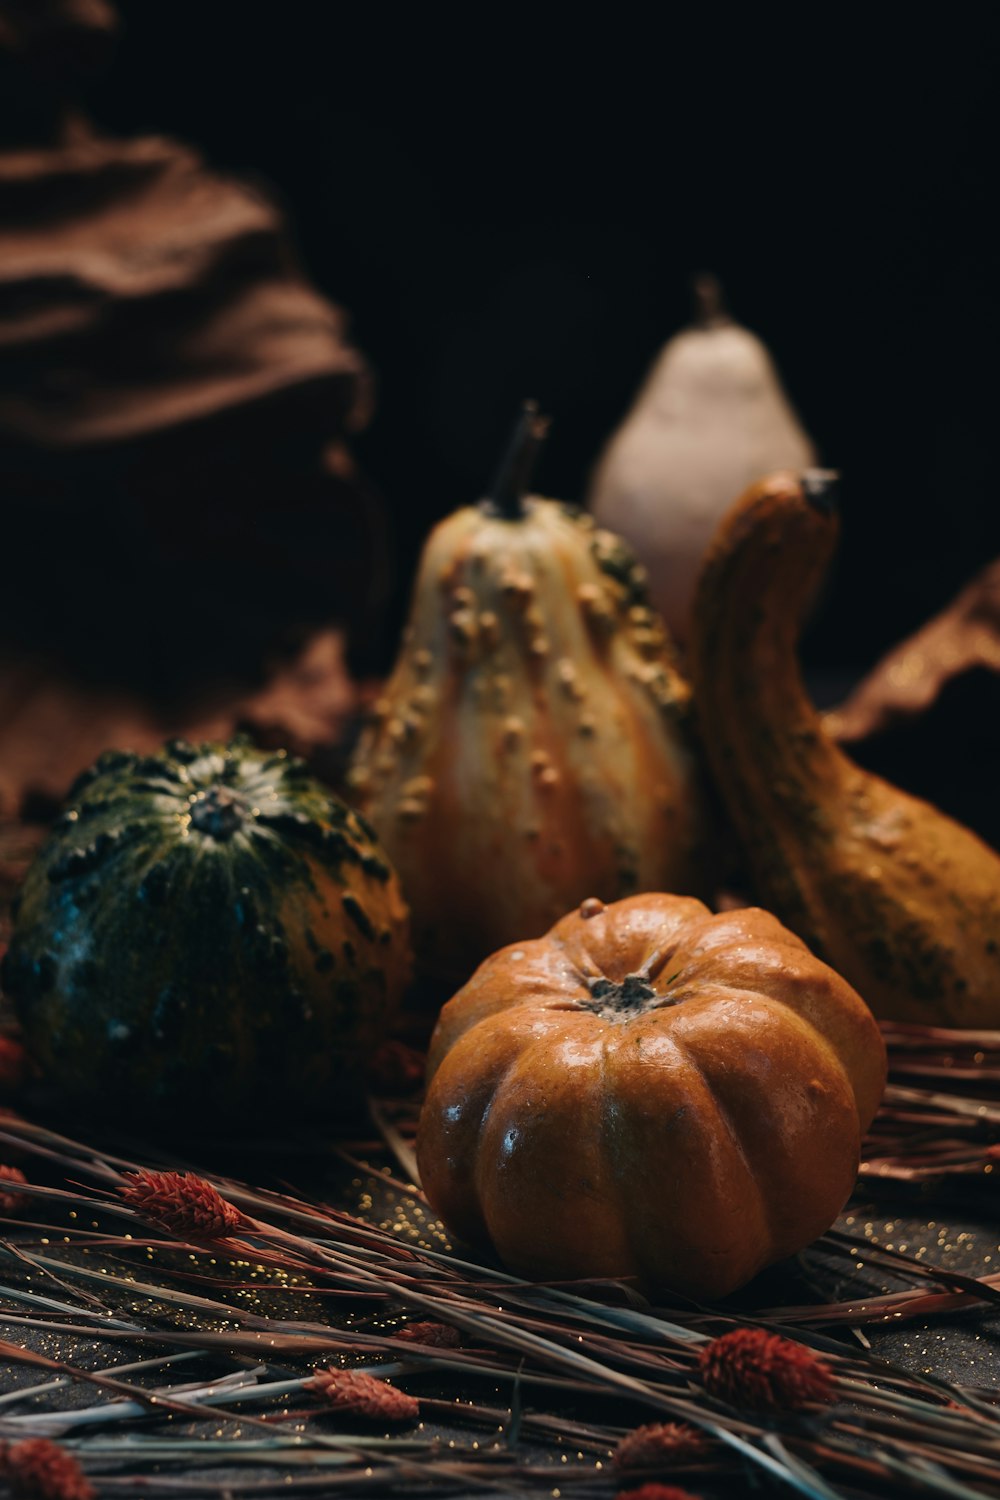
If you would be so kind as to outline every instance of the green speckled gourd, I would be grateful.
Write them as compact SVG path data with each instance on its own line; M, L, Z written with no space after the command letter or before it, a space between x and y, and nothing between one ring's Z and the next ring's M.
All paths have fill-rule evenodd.
M307 774L302 762L236 742L197 746L175 740L154 756L108 751L80 780L26 877L3 970L3 986L15 1003L31 1051L63 1099L159 1115L186 1099L208 1114L254 1103L319 1113L337 1108L366 1057L384 1035L409 975L408 916L396 876L366 823Z

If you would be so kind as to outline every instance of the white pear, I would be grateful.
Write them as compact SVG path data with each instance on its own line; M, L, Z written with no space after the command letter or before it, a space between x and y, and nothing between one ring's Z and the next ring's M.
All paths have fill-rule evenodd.
M699 314L695 325L677 334L663 348L625 420L609 442L594 471L587 503L600 525L627 538L648 570L652 600L680 645L687 640L690 610L700 566L717 523L748 486L773 470L810 468L817 463L814 447L791 407L769 353L760 339L725 315L717 282L707 275L694 282Z

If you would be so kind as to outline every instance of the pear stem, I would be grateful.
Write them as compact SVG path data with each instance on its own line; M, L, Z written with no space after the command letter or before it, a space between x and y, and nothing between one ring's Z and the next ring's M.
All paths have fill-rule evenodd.
M550 419L539 415L537 401L525 400L516 427L487 497L483 502L484 508L503 519L514 520L522 518L526 512L524 503L537 455L548 430Z
M726 308L724 293L719 279L712 272L700 272L692 278L692 293L694 304L694 323L697 328L706 330L727 325L732 321Z

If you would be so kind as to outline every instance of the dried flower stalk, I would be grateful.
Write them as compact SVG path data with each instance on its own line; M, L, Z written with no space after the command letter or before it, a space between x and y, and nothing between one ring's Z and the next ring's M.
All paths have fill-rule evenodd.
M75 1458L56 1443L46 1438L30 1438L14 1443L0 1442L0 1479L8 1485L14 1500L95 1500L95 1492Z
M828 1404L833 1398L833 1378L829 1365L806 1347L761 1328L734 1328L713 1340L699 1351L698 1362L703 1385L710 1395L736 1408L759 1413L802 1410L816 1404Z
M389 1422L415 1422L419 1417L419 1401L385 1381L359 1371L334 1367L328 1367L317 1371L303 1385L330 1405L357 1416Z
M241 1212L223 1197L211 1183L195 1174L141 1169L127 1175L121 1198L156 1225L183 1240L215 1240L229 1235L245 1221Z
M21 1042L15 1038L7 1035L0 1035L0 1094L6 1097L17 1094L24 1082L28 1069L27 1055Z
M700 1497L685 1489L671 1485L654 1482L645 1482L638 1487L618 1491L614 1500L700 1500Z
M26 1195L16 1191L16 1186L27 1182L26 1176L19 1168L5 1164L0 1164L0 1213L9 1216L17 1216L23 1209L27 1201Z
M707 1456L710 1446L705 1436L690 1424L677 1422L643 1424L621 1439L615 1450L613 1461L616 1468L627 1469L660 1467L701 1461Z

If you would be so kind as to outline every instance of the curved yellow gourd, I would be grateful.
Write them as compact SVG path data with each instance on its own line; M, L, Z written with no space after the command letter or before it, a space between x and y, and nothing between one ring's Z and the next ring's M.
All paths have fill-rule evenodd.
M718 531L698 586L691 661L702 736L719 789L743 841L761 900L855 987L879 1017L968 1028L1000 1026L1000 857L968 829L932 806L858 767L828 735L804 690L795 655L800 622L835 548L839 523L823 475L778 473L748 490Z

